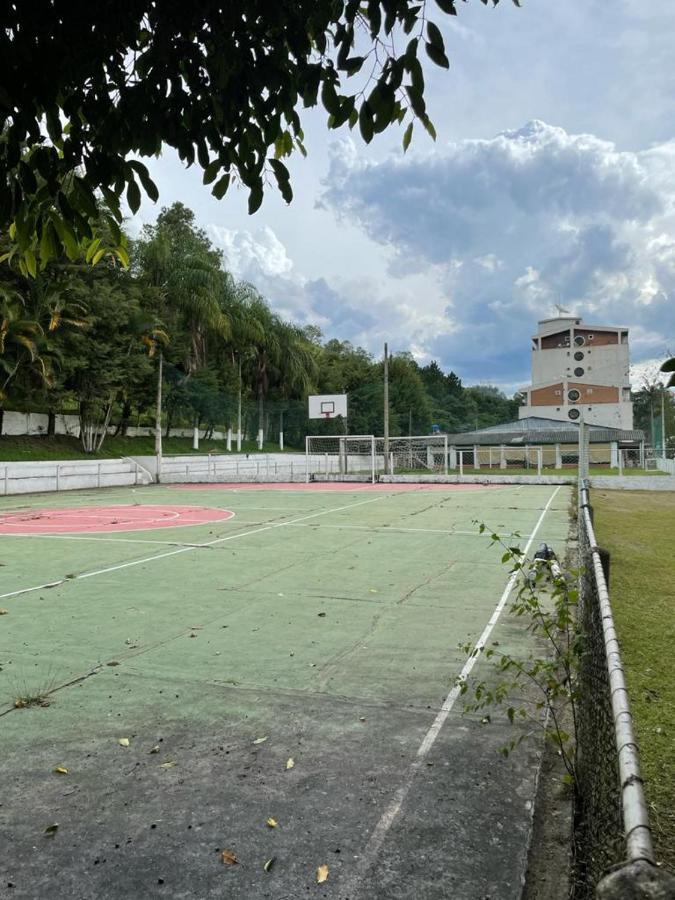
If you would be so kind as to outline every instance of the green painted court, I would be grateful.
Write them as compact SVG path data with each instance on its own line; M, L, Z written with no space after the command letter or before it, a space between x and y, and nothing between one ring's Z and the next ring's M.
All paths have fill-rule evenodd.
M458 645L485 637L527 654L529 638L521 622L508 617L507 572L476 520L506 535L518 530L522 544L546 540L562 555L569 528L570 487L519 485L397 489L391 485L263 487L190 485L7 497L0 500L0 524L10 522L0 541L0 676L1 896L267 898L517 898L523 877L540 747L535 739L506 760L497 753L512 726L464 716L451 691L467 660ZM172 525L165 517L178 506L188 518L204 507L209 522ZM328 864L329 880L316 884L316 869ZM236 865L222 864L223 849L236 853ZM106 530L91 509L106 509ZM47 533L21 533L29 522Z

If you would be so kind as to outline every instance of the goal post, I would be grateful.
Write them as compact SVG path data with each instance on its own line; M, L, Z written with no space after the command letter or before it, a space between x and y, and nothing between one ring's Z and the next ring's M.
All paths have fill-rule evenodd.
M389 464L388 470L391 474L423 472L427 473L448 474L448 440L445 434L389 437L388 442ZM384 438L376 438L376 456L384 461Z
M355 476L366 477L373 484L376 479L376 438L372 435L308 435L306 439L306 481L337 480L341 477Z

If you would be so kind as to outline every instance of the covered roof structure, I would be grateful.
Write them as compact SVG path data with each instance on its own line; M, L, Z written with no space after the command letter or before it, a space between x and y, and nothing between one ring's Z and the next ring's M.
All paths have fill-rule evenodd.
M572 422L564 422L559 420L532 416L511 422L488 427L473 431L448 434L448 444L457 446L468 445L503 445L520 446L540 444L568 444L579 443L579 424ZM616 441L624 446L639 446L646 439L642 430L626 430L588 424L587 429L590 443L607 444Z

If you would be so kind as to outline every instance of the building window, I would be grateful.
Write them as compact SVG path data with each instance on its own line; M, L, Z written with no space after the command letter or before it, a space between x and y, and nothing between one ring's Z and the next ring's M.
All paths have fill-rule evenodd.
M580 414L578 409L571 409L568 413L569 418L573 420L575 420L579 418Z
M574 359L577 361L582 361L584 358L584 353L580 351L576 351L574 354Z
M581 367L576 367L574 371L574 375L577 377L582 377L584 374L584 369Z

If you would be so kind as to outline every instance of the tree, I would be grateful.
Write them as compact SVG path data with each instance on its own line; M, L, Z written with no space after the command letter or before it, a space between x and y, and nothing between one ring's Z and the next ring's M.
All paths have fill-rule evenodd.
M141 206L141 188L154 200L159 195L144 165L136 158L157 155L164 146L173 147L187 165L198 162L215 197L222 198L232 180L248 188L251 213L261 205L266 178L272 174L286 202L292 199L289 173L282 160L297 148L304 154L302 126L296 107L323 106L331 128L357 125L366 143L393 123L408 121L402 145L408 147L415 118L435 137L426 109L421 50L438 66L449 68L441 32L431 15L457 15L457 0L436 0L436 5L408 0L280 0L276 4L258 0L241 3L128 0L123 9L109 3L87 6L54 0L36 12L30 3L5 4L0 18L0 164L0 230L12 226L20 259L30 274L56 256L76 254L79 240L91 240L98 215L96 193L104 195L113 236L119 240L120 200L124 195L133 213Z

